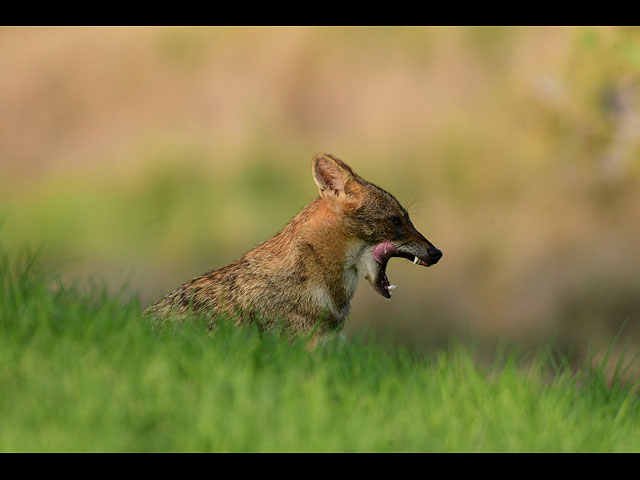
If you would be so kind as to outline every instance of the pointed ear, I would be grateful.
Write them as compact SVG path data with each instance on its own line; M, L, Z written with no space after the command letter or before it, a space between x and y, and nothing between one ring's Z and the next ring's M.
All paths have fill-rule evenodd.
M347 164L329 154L315 154L312 160L312 169L313 177L319 189L320 196L328 200L333 204L342 208L357 208L361 203L361 187L358 181L359 178Z

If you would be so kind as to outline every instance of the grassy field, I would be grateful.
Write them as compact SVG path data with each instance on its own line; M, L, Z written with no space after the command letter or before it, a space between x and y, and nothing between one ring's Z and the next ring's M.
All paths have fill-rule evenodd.
M471 349L460 345L424 355L366 339L332 341L310 353L302 340L292 343L275 333L262 334L252 328L235 328L224 323L210 335L199 318L181 326L154 330L140 312L138 297L110 296L100 287L62 287L50 273L44 272L32 255L24 254L9 260L5 254L0 260L0 451L530 451L640 451L640 403L635 386L605 379L604 368L569 369L546 350L528 360L512 352L497 356L492 364L478 365Z

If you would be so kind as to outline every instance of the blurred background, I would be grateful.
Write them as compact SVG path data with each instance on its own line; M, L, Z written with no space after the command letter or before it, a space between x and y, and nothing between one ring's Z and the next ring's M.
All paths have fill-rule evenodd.
M147 305L192 277L228 264L275 233L318 194L310 169L312 154L329 151L350 164L358 174L392 192L409 210L416 227L445 253L441 263L427 270L402 259L391 260L387 275L398 286L391 301L384 300L362 281L356 293L346 331L351 335L366 330L391 332L397 341L426 348L451 334L489 341L501 339L527 344L555 343L579 354L621 332L625 342L640 352L640 29L636 28L0 28L0 241L8 250L42 246L42 259L60 270L65 279L104 279L115 291L126 282Z

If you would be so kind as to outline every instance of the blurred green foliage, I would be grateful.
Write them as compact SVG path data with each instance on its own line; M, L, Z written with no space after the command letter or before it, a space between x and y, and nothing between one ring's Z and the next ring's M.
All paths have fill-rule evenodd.
M418 269L400 259L390 263L390 278L400 286L391 302L385 302L363 283L356 296L347 330L353 334L363 327L392 328L399 337L426 345L442 331L466 332L479 337L517 337L529 342L560 336L568 342L595 342L617 330L627 318L629 340L638 344L640 265L640 119L640 28L260 28L32 29L6 28L0 37L0 57L7 79L0 84L0 209L2 242L14 252L24 244L43 245L43 261L61 266L65 281L80 275L104 278L113 289L126 278L140 290L145 305L191 277L229 263L279 230L317 194L310 172L310 156L321 150L338 155L366 179L390 191L409 208L414 224L445 253L442 261L431 270ZM595 296L588 285L592 279L602 285ZM582 322L589 312L605 312Z

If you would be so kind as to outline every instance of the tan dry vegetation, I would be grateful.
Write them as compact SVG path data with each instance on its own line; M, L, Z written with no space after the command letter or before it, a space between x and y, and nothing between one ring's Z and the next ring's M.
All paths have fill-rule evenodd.
M46 258L54 262L65 261L64 272L106 276L115 286L128 276L147 302L193 276L230 262L278 230L315 195L309 160L316 151L329 151L346 160L360 175L390 191L411 208L414 224L445 252L442 262L431 270L417 269L403 260L391 261L389 276L400 286L391 302L383 301L363 283L356 296L350 322L352 332L365 326L394 327L406 338L425 342L452 327L478 335L512 334L526 339L563 338L586 340L614 333L626 317L630 338L637 338L639 321L640 167L640 33L639 29L517 28L351 28L0 28L0 209L3 241L11 246L44 241Z

